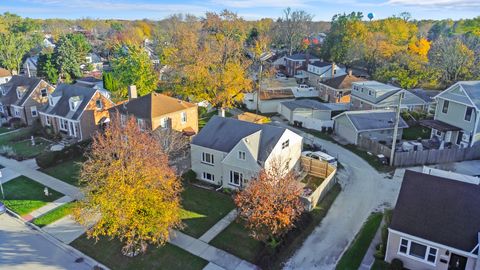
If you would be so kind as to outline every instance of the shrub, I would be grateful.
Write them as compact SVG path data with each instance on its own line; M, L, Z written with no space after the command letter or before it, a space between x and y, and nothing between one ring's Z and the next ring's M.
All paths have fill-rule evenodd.
M26 126L25 125L24 122L23 124L20 118L11 118L9 121L9 125L14 128L16 129L22 127Z
M394 258L391 263L390 268L392 270L403 270L403 263L400 259L396 258Z
M74 158L85 155L83 154L88 148L90 146L91 140L87 140L66 147L60 151L47 151L42 153L36 157L36 162L39 167L44 169Z
M183 180L189 182L187 183L192 183L196 181L197 180L197 176L195 172L192 170L190 170L186 172L182 175L182 178Z
M13 148L13 147L6 145L0 147L0 155L2 155L9 158L12 158L16 157L16 153Z

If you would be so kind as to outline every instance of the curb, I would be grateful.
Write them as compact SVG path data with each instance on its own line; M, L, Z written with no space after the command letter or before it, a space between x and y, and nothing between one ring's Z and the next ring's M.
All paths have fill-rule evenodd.
M20 221L32 229L37 231L47 240L64 251L70 254L74 257L83 258L85 263L87 263L92 269L96 269L99 267L105 270L109 270L111 269L102 264L85 254L69 245L62 242L56 238L42 230L41 228L34 224L30 222L26 221L20 216L16 213L7 208L7 213Z

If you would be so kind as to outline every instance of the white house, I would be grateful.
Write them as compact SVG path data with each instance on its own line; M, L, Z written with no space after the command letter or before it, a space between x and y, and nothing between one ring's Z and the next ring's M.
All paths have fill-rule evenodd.
M33 57L28 57L25 61L23 65L23 73L28 77L35 77L37 76L37 72L38 56L31 56Z
M269 170L273 164L280 162L289 171L295 168L300 160L303 138L288 129L274 126L257 124L224 117L214 116L206 125L193 139L191 143L191 168L197 174L197 178L208 183L228 188L236 189L245 187L250 179L254 178L263 168Z
M338 66L334 63L325 62L321 61L317 61L308 64L306 76L308 77L308 83L314 86L318 86L320 82L337 77L342 76L347 74L345 67Z

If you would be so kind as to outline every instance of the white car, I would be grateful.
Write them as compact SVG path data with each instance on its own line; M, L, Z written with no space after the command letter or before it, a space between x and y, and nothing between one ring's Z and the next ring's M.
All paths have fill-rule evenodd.
M337 159L323 152L319 151L311 152L313 151L306 151L302 152L302 155L308 157L319 160L322 160L328 162L330 165L337 166Z
M284 74L280 72L278 72L275 74L275 78L281 80L287 80L287 76Z
M310 87L310 86L303 84L299 84L301 85L298 85L297 89L300 91L314 91L315 89L314 87Z

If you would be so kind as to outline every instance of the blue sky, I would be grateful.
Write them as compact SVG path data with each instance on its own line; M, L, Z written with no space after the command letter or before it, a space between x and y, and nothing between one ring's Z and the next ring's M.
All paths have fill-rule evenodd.
M294 9L303 9L314 15L314 20L330 20L334 14L355 11L360 11L365 14L373 12L377 18L384 18L405 11L410 12L415 19L440 19L449 18L453 19L470 18L480 15L480 0L287 0L164 0L0 0L0 13L8 11L25 17L38 18L66 18L70 19L87 17L106 19L110 18L121 19L162 19L173 13L188 13L196 15L201 15L208 11L219 11L223 9L228 9L236 12L246 19L256 19L265 17L276 18L281 16L283 9L287 7Z

